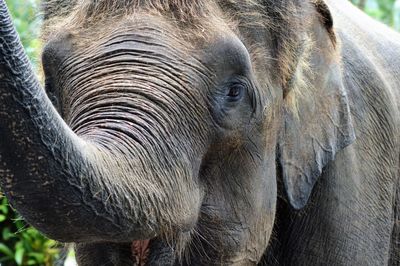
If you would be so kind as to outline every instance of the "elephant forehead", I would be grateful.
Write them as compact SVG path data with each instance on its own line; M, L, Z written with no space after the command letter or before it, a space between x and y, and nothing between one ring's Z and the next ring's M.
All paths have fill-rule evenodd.
M84 57L101 56L102 53L108 53L123 50L127 51L132 50L136 50L139 52L161 52L167 54L173 51L179 51L180 57L187 56L188 46L186 43L182 42L161 25L141 25L124 23L118 24L113 27L94 28L89 32L86 30L79 30L81 31L72 30L65 32L61 31L54 35L52 39L48 41L44 49L43 55L60 56L64 57L79 56Z
M193 43L185 39L179 38L170 26L161 22L135 21L120 22L116 27L107 28L107 30L101 29L101 34L95 33L90 37L87 32L60 33L47 44L43 53L43 60L45 68L62 70L66 69L71 76L75 65L79 68L90 67L93 71L98 67L115 71L119 73L134 74L136 70L143 70L147 69L164 71L162 76L175 73L177 77L187 77L189 83L193 86L202 84L207 86L232 75L241 75L246 76L251 70L250 56L246 48L240 40L232 32L223 32L211 34L205 38L199 38L199 43Z
M202 59L205 65L209 66L217 76L241 75L245 76L249 74L251 70L251 61L250 56L248 51L244 45L239 38L230 33L218 35L214 40L209 43L207 47L203 50Z
M143 28L121 27L105 35L98 39L94 39L90 41L79 35L75 35L68 33L59 35L48 43L45 48L43 54L43 61L45 68L49 70L46 73L60 74L70 76L82 72L78 70L90 68L91 71L96 71L100 69L103 71L112 70L114 74L123 74L127 76L134 74L138 71L149 70L153 73L162 71L167 76L172 74L176 78L184 76L191 77L191 79L197 79L195 73L201 72L205 76L211 76L207 73L207 67L203 67L197 57L186 44L171 36L166 36L167 34L160 29L144 27Z

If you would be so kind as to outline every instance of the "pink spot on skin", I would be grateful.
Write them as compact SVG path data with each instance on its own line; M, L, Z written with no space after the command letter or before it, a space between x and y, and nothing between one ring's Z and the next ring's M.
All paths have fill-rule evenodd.
M149 246L150 240L140 240L139 241L135 241L132 243L132 247L133 257L135 258L136 264L134 265L143 266L146 264L148 255L149 255Z

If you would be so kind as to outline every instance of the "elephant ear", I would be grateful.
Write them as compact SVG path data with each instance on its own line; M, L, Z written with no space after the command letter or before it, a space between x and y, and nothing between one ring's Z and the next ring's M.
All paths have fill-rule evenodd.
M307 36L303 43L303 48L296 69L284 98L284 126L279 142L280 161L285 188L291 205L296 209L304 207L310 196L312 189L327 163L334 159L337 153L355 140L355 136L350 113L348 97L342 81L340 57L333 28L332 18L328 8L324 2L316 0L313 5L319 15L312 19Z

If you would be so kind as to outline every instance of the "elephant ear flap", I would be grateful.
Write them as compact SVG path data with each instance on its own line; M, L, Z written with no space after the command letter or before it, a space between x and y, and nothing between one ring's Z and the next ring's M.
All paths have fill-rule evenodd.
M341 72L340 59L332 25L332 20L327 6L321 1L315 1L315 7L320 16L310 25L311 31L305 42L305 46L289 89L284 98L284 125L279 142L279 160L281 165L283 180L289 201L296 210L305 206L310 196L312 189L324 168L334 158L337 153L355 140L355 135L351 118L347 93L343 85Z

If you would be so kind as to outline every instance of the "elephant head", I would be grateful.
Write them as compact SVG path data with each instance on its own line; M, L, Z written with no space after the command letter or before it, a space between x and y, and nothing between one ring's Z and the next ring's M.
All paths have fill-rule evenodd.
M42 59L45 76L45 90L41 89L26 59L2 0L0 6L0 127L2 138L0 144L1 186L14 207L33 225L50 237L65 242L76 242L83 252L94 252L92 247L116 246L120 243L147 243L149 261L153 263L226 264L254 264L259 261L268 244L274 221L277 192L276 179L283 178L289 200L295 208L301 208L306 202L313 186L326 163L334 158L335 153L354 140L346 93L341 82L339 50L328 9L322 1L136 1L45 1L45 45Z

